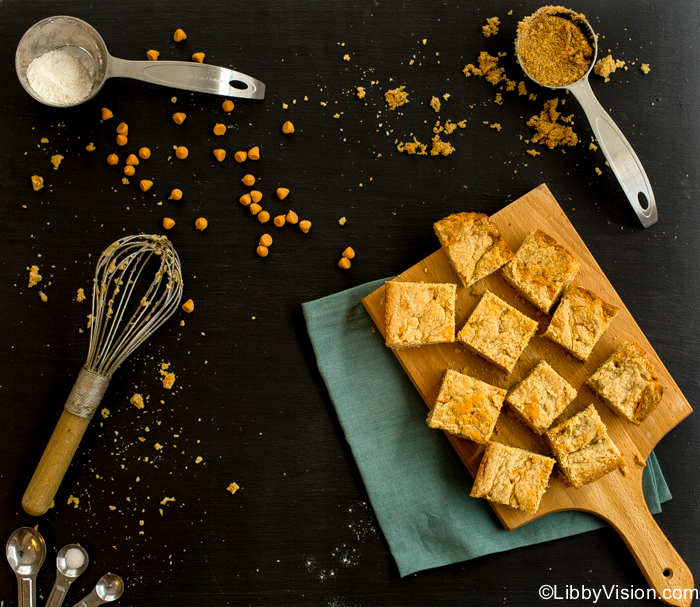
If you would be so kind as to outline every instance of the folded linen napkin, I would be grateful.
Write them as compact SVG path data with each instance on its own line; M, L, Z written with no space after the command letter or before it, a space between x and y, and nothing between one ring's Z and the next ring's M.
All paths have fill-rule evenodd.
M482 555L568 536L605 526L605 522L592 514L570 511L548 514L511 532L503 528L486 501L469 497L473 479L442 433L429 430L426 425L427 407L378 331L373 333L373 323L360 300L381 286L385 280L378 280L303 305L303 312L319 368L366 487L373 509L402 576L426 569L475 558ZM672 497L652 451L643 476L643 491L652 514L661 512L661 504Z

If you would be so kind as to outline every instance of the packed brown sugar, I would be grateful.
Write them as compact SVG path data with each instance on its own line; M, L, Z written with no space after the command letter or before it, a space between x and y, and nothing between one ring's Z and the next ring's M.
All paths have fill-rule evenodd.
M567 86L581 79L589 69L593 56L593 49L588 39L579 26L586 27L585 17L562 7L548 6L542 8L519 23L517 40L519 59L524 70L535 80L544 85L554 87ZM567 16L560 16L563 12Z

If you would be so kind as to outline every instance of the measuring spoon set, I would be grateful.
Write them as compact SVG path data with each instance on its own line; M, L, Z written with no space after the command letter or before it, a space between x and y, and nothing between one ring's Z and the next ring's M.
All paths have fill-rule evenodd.
M46 554L46 546L43 536L32 527L21 527L11 534L6 546L7 561L17 577L18 587L18 607L36 607L36 581L37 575L44 562ZM56 580L45 607L61 607L71 584L88 568L89 558L84 548L77 544L68 544L58 552L56 560ZM76 607L95 607L119 599L123 592L124 586L122 579L116 574L109 573L102 576L91 593L73 606Z

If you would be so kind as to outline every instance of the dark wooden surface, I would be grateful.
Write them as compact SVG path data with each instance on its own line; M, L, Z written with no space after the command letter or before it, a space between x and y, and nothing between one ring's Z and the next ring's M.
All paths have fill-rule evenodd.
M483 50L509 52L504 62L511 78L521 79L511 51L517 20L539 7L539 3L314 2L100 3L0 1L0 76L0 173L2 226L0 368L0 531L5 538L18 526L38 524L50 547L39 585L45 599L53 582L55 551L75 540L87 546L93 564L68 595L72 605L106 570L121 573L127 584L123 605L304 605L323 606L508 604L537 606L540 585L645 588L645 581L618 535L608 529L399 578L314 361L299 304L404 270L437 248L432 222L461 209L494 212L543 181L547 183L690 402L697 407L700 315L698 176L698 9L695 3L582 2L572 8L585 12L601 39L601 52L637 64L613 75L609 84L593 78L593 89L633 145L648 174L657 199L660 221L643 231L600 152L589 151L590 131L573 97L566 100L582 143L563 152L543 149L536 159L525 154L526 121L552 93L528 84L538 101L505 93L502 107L493 103L497 90L481 79L465 79L460 70ZM57 496L55 509L36 520L22 513L19 501L87 353L86 304L74 302L77 287L89 290L97 254L116 238L132 232L159 232L164 215L179 222L170 234L183 262L186 290L197 306L192 316L179 313L116 373L104 403L112 415L96 417ZM233 67L265 81L269 91L265 102L238 102L230 118L221 114L220 99L125 81L110 81L95 100L77 109L59 111L36 104L22 89L14 74L13 55L23 31L52 13L83 17L100 31L114 56L139 60L152 47L164 58L185 59L202 50L210 63ZM698 419L692 414L655 449L674 497L656 520L697 577L699 550ZM394 138L428 140L436 117L425 102L450 92L440 117L469 123L449 138L457 150L448 158L417 158L395 153ZM291 208L314 223L311 232L260 226L238 202L244 172L253 172L270 212ZM136 173L156 184L146 195L105 162L121 119L130 125L129 145L120 156L147 144L154 154ZM401 115L387 110L381 92L405 83L411 100ZM14 575L0 566L0 601L16 602ZM172 393L160 387L157 365L167 360L179 379ZM238 166L231 153L259 144L262 160ZM259 236L267 230L276 239L267 260L254 254ZM341 272L335 265L346 245L358 251L351 271ZM503 23L498 37L484 39L480 25L496 14ZM28 291L26 267L38 263L45 282ZM150 396L145 409L138 412L127 400L136 390ZM167 160L175 143L190 147L188 161ZM230 128L224 139L211 136L211 127L223 117ZM29 185L32 173L44 176L47 187L35 194ZM214 147L226 147L230 157L221 165L211 158ZM200 215L210 220L207 232L196 232L191 224ZM292 191L285 204L272 199L278 185ZM177 26L189 34L184 46L170 41ZM172 186L186 192L181 203L166 200ZM298 128L291 138L279 132L287 118ZM182 127L170 121L174 110L189 115ZM114 110L114 120L99 122L102 105ZM55 152L66 156L57 172L48 160ZM364 102L351 95L357 85L369 90ZM243 488L233 497L224 488L233 480ZM65 503L71 494L81 499L77 509ZM650 63L650 75L639 72L640 62ZM481 122L501 123L500 133ZM41 303L38 287L50 298Z

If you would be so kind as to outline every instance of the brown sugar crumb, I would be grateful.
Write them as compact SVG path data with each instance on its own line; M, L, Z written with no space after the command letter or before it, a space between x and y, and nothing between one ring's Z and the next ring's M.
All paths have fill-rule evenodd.
M102 417L105 419L109 417L111 413L109 409L105 407L103 407L100 412Z
M598 147L594 143L590 143L588 149L593 151L597 151Z
M32 186L34 191L38 191L44 187L44 181L43 177L37 175L33 175L31 176L31 180Z
M650 72L650 68L649 64L643 63L642 63L640 67L641 71L645 74L647 74Z
M501 127L500 123L492 123L494 124L490 124L490 128L495 129L500 132L502 127Z
M526 153L534 157L541 154L540 153L540 152L535 149L530 149L532 150L526 150Z
M366 94L364 87L359 86L356 88L357 92L356 94L359 99L364 99Z
M533 93L531 93L528 97L529 100L534 101L537 99L537 95Z
M37 284L42 280L42 276L39 273L39 267L36 265L32 265L31 268L28 268L29 272L29 277L28 288L31 288Z
M597 175L602 175L602 172L599 167L595 167L595 169L594 169Z
M646 463L638 454L635 454L634 458L634 462L638 465L642 467L646 467L647 464Z
M67 503L69 505L73 504L74 508L78 508L79 504L79 498L75 497L71 494L68 498Z
M620 67L617 62L613 59L612 55L607 56L597 61L594 67L594 73L604 78L604 82L609 82L610 80L609 76L616 71L617 68ZM624 66L624 62L622 62L622 66Z
M502 95L501 93L497 93L496 97L494 100L495 103L499 105L502 105Z
M48 296L44 293L41 291L39 291L38 294L42 302L46 303L48 300Z
M176 378L175 374L173 373L167 373L163 378L162 383L163 387L168 390L172 388L175 382Z
M439 136L440 135L435 135L432 139L432 146L430 152L430 156L436 156L438 155L447 156L453 153L456 149L448 142L442 141Z
M402 142L397 144L397 150L400 152L405 152L410 155L414 154L421 155L427 155L427 146L419 141L414 137L412 142Z
M572 116L564 117L556 110L559 100L560 99L556 98L545 102L543 109L538 116L533 116L527 121L526 125L534 128L536 132L530 141L544 145L547 145L551 150L560 145L575 146L578 142L578 137L571 127L557 122L561 118L562 122L571 122Z
M79 288L77 291L76 301L80 303L86 299L85 293L83 288Z
M54 168L54 170L58 170L59 166L64 158L65 157L59 154L55 155L51 156L51 162Z
M96 148L93 142L90 142L86 147L85 149L89 152L91 152L95 150Z
M408 97L409 93L404 90L406 86L402 86L385 92L385 98L387 105L388 103L389 108L393 110L409 102Z
M440 111L441 107L441 103L438 97L433 96L430 102L430 106L436 113Z
M145 405L144 404L144 400L142 395L138 393L135 393L130 399L130 403L133 405L138 409L143 409Z
M517 90L519 95L524 96L528 94L526 86L524 81L521 81L518 85Z
M584 16L559 6L545 6L520 22L517 31L517 43L520 62L525 72L538 82L547 86L557 87L566 86L580 80L586 73L590 66L593 55L593 49L583 30L587 28Z
M230 484L226 489L228 491L233 495L234 493L240 489L240 488L237 483L234 482Z
M498 34L499 29L500 21L498 17L492 17L487 19L486 25L482 26L482 32L484 36L488 38L489 37Z

